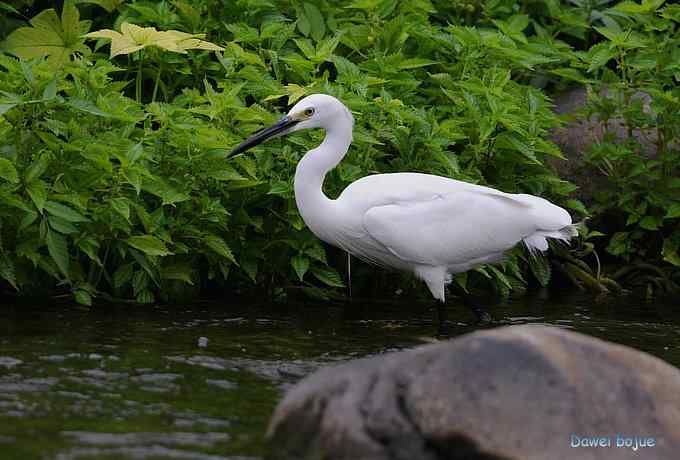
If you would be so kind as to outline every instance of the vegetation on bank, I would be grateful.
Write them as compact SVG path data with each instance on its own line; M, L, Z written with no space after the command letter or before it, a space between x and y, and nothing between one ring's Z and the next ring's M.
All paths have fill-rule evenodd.
M135 1L115 0L66 0L58 10L39 0L0 0L0 170L0 285L20 292L67 293L80 303L91 304L93 297L127 299L147 303L210 286L261 290L279 298L298 286L313 296L335 296L343 285L344 256L323 246L305 227L295 207L291 181L298 158L318 141L322 133L303 133L243 155L229 156L230 149L248 134L269 123L305 94L324 92L341 98L354 113L357 123L350 155L327 178L326 189L331 196L366 173L410 170L439 174L515 192L538 194L569 208L576 219L592 218L578 243L571 248L555 247L552 260L532 259L518 249L503 266L482 268L455 278L459 288L492 287L502 296L533 283L548 284L554 266L575 284L599 291L620 291L620 285L638 287L649 295L678 290L680 274L680 7L657 0L611 2L606 0L442 1L357 0L353 2L239 0L228 8L218 0ZM580 114L598 122L602 134L583 154L588 167L599 176L599 190L586 202L579 201L577 186L561 178L545 160L563 157L549 133L563 122L553 112L548 94L576 85L586 86L589 100ZM364 266L352 278L359 283L377 275Z

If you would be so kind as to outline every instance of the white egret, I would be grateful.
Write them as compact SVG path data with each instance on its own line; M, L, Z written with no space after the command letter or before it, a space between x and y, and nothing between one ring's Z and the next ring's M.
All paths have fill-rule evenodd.
M327 132L320 146L307 152L297 165L294 181L295 198L301 217L314 234L322 240L370 263L409 272L425 282L435 299L443 303L445 299L445 288L454 273L463 272L480 265L502 261L506 251L522 241L531 252L542 252L548 248L547 238L567 241L577 234L568 211L534 195L505 193L495 189L435 175L409 172L370 175L353 182L335 199L328 198L323 191L324 176L343 159L351 144L354 120L346 106L333 96L316 94L303 98L282 118L272 126L257 132L233 150L233 154L245 151L271 138L310 128L322 128Z

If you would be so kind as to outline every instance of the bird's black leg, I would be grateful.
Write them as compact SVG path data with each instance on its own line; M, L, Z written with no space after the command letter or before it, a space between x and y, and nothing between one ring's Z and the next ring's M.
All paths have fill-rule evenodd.
M475 316L476 320L476 324L485 324L489 323L493 320L490 315L484 307L475 304L466 297L464 295L463 300L464 305L470 309Z
M450 321L448 320L448 316L445 303L440 301L436 301L437 327L438 335L449 335L450 329Z

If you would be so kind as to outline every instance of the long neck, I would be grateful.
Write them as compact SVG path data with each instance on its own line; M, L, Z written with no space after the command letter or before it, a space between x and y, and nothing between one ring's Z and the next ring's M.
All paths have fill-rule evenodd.
M299 211L308 227L318 236L327 241L326 235L320 235L322 221L331 214L333 203L323 192L323 184L325 175L337 165L346 154L352 139L352 120L339 119L331 126L326 127L326 135L323 141L318 147L307 152L297 165L294 181L294 188L296 201Z

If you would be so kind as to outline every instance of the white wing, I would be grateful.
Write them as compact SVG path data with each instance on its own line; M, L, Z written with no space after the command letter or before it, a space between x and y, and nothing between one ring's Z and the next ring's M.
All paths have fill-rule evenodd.
M496 191L491 192L466 190L442 194L436 194L427 199L400 202L372 207L365 212L363 219L364 228L370 235L398 258L411 263L438 266L459 266L463 269L467 269L466 265L484 262L500 255L524 239L531 236L552 220L554 216L546 216L536 211L552 211L555 206L539 198L527 195L511 195ZM559 222L554 222L547 230L564 226ZM540 209L542 204L549 205L547 209Z

